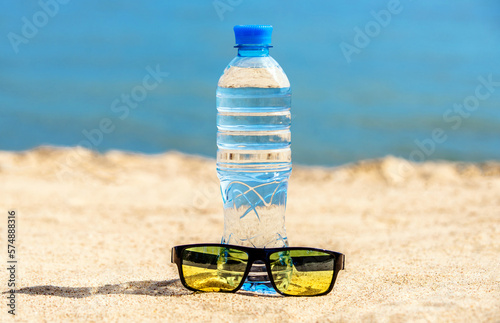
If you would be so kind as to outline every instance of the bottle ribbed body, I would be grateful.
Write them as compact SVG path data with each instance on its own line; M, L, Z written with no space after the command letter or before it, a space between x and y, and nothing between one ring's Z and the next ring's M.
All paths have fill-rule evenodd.
M279 247L288 246L285 227L285 212L288 180L291 171L290 96L290 88L219 88L217 92L218 109L217 124L218 128L217 141L217 168L224 205L224 229L223 242L233 244L257 247Z

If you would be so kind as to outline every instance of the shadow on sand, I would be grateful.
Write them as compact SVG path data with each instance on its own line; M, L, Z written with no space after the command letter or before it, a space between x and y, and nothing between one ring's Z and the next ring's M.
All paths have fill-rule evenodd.
M83 298L100 294L130 294L156 296L179 296L188 295L193 293L183 287L179 279L172 279L174 280L160 281L134 281L111 285L106 285L98 287L63 287L48 285L36 286L21 288L15 292L19 294L38 295L47 295L72 298Z

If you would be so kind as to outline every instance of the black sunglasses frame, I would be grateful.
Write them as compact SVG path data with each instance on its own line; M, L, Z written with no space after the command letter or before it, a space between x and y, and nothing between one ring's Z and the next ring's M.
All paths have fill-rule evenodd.
M182 254L185 249L195 247L219 247L235 249L245 252L248 256L248 262L242 279L239 285L234 290L228 291L221 291L219 292L232 293L237 292L243 285L247 278L253 263L259 260L265 263L269 279L274 289L280 294L284 296L321 296L330 293L335 283L339 271L345 269L345 258L344 254L337 252L318 248L300 247L268 248L258 248L239 246L236 245L208 243L209 244L193 244L176 246L172 248L171 258L171 262L176 264L178 268L180 279L184 287L193 291L202 291L188 286L184 278L182 266ZM328 289L323 293L312 295L292 295L281 292L277 287L273 279L270 263L270 255L276 252L285 251L288 250L307 250L323 252L333 256L334 264L332 280Z

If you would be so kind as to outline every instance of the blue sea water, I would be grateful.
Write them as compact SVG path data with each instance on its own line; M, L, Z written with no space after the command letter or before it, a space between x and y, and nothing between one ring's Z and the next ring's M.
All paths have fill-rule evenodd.
M500 158L500 2L494 0L422 1L402 0L395 6L396 1L300 1L226 0L204 1L70 1L43 0L9 2L0 13L0 150L20 151L43 145L71 146L82 145L104 152L113 149L150 153L173 150L216 157L216 119L215 92L218 79L227 63L236 55L232 27L236 24L272 24L274 28L272 55L286 71L292 86L292 147L294 163L317 165L334 165L391 154L413 160L437 160L480 161ZM48 13L44 15L41 3L54 3ZM150 70L157 70L155 80ZM461 107L465 103L471 111Z

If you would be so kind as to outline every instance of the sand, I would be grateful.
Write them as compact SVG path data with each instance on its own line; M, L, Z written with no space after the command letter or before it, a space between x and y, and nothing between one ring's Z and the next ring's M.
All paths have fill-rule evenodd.
M113 152L102 155L82 149L40 148L22 153L0 152L0 189L2 260L0 275L0 290L6 291L9 274L5 269L7 259L6 236L7 210L17 209L17 249L18 253L16 315L17 321L100 321L294 322L500 322L500 163L467 164L445 163L425 163L416 165L391 157L334 168L294 167L290 182L286 223L290 245L319 247L343 252L346 256L346 269L340 273L332 293L326 296L302 298L253 296L245 294L192 293L181 286L175 266L170 263L170 247L179 244L220 241L223 230L222 208L214 160L174 153L151 156ZM5 323L9 317L4 297L1 307L0 320Z

